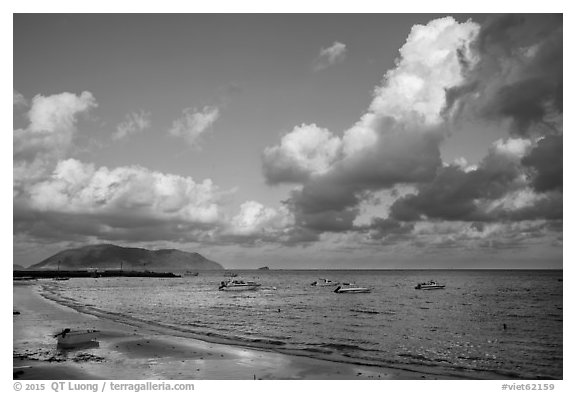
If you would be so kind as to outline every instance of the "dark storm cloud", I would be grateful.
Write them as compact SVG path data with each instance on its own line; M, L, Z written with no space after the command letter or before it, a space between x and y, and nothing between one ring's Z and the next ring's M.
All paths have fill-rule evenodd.
M370 231L370 235L369 235L372 240L380 240L386 238L393 237L397 238L398 236L410 234L414 229L414 224L412 223L401 222L397 220L389 218L384 219L379 217L374 217L370 225L365 228Z
M563 220L563 196L561 192L554 192L556 191L547 193L530 205L512 210L499 212L498 218L502 220L522 221L527 220Z
M432 182L420 186L416 193L407 195L396 200L390 208L390 217L396 220L410 222L425 220L470 221L480 222L513 221L548 219L562 219L562 193L554 191L534 196L529 193L523 180L524 171L522 165L516 161L507 161L497 154L491 153L477 169L465 171L455 165L442 168ZM546 187L555 186L558 179L556 172L558 168L545 166L552 174L552 180L544 179ZM540 180L539 172L534 181Z
M557 37L551 37L551 34L555 34L562 31L563 18L562 14L507 14L505 15L495 15L489 19L483 24L477 39L478 47L482 53L490 53L496 56L512 56L518 49L527 47L544 42L549 42L550 37L554 42Z
M282 242L283 244L288 245L304 245L312 243L320 240L319 233L313 230L299 226L294 226L287 231L287 236Z
M353 223L358 213L358 209L354 208L338 209L329 210L325 209L313 211L304 211L300 208L299 208L293 212L296 224L308 229L318 232L342 232L347 231L353 228Z
M306 170L300 167L286 163L286 158L279 154L274 155L269 154L262 156L262 170L267 184L274 185L284 183L301 183L307 181L311 175Z
M466 114L487 119L511 119L513 124L510 130L514 135L526 135L533 131L532 127L545 121L547 115L563 113L562 95L563 91L563 26L561 14L548 14L518 15L514 14L494 17L485 23L480 31L476 44L480 62L467 74L467 80L461 85L448 90L448 109L461 98L460 105L466 107Z
M169 241L195 241L206 238L206 232L214 227L207 224L201 225L175 220L166 220L134 215L74 213L50 211L34 211L15 205L14 210L14 232L35 239L51 239L55 241L63 239L78 242L85 242L95 238L107 241L117 241L121 242L162 240Z
M386 131L387 123L380 132L382 136L374 146L368 149L361 154L355 155L344 161L336 168L335 180L340 184L348 184L357 190L375 190L388 188L400 183L418 183L430 179L435 173L437 168L442 164L440 156L439 146L441 139L439 130L429 130L425 133L404 129L396 130L392 132Z
M520 223L514 224L506 230L499 232L498 236L487 237L478 242L478 247L488 250L495 250L516 249L525 247L527 243L546 237L556 238L552 241L557 241L557 236L556 232L562 232L562 227L561 220L549 220L542 222L531 222L527 225Z
M320 232L340 232L353 229L353 223L359 213L358 205L374 191L390 188L399 183L415 183L425 181L433 177L441 163L437 137L396 133L380 140L373 148L365 150L365 154L353 156L342 162L327 174L313 177L303 185L302 189L293 191L286 204L294 215L296 225Z
M537 145L527 156L522 159L522 164L532 169L531 178L532 176L532 185L535 190L539 192L544 192L554 190L562 190L563 186L563 135L549 135L538 141Z
M420 187L417 194L410 194L399 199L392 205L390 213L393 218L403 221L416 221L426 219L460 220L471 221L483 221L489 218L475 204L476 199L495 199L503 196L508 189L508 185L515 176L514 173L493 172L485 168L481 168L467 173L457 166L449 166L440 170L437 177L431 182Z
M404 221L417 221L429 218L439 218L456 220L460 220L467 217L472 220L475 209L473 202L474 197L479 193L479 189L475 187L474 190L468 187L470 182L468 177L464 171L457 167L450 166L442 169L437 177L429 184L422 186L417 194L411 194L403 197L395 201L390 210L390 214L394 219Z
M513 15L495 16L482 26L475 45L479 58L478 63L467 72L465 81L460 85L447 90L445 114L452 113L457 119L476 120L511 120L510 134L524 138L541 137L520 161L510 161L494 150L475 169L466 171L455 166L443 167L431 182L419 185L417 192L398 199L391 207L390 214L392 218L409 222L429 219L459 221L478 221L562 219L562 136L557 126L561 122L563 81L562 70L562 15ZM534 196L523 190L530 185L540 195ZM523 184L522 177L528 174L531 184ZM506 205L506 198L516 200Z

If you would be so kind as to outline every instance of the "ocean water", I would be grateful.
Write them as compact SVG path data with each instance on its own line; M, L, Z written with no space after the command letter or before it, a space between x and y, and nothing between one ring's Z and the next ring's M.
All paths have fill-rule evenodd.
M230 292L218 291L218 283L224 279L224 272L200 272L199 276L174 279L142 278L89 278L49 283L47 290L64 300L97 311L106 317L138 321L165 328L177 335L189 332L203 336L208 340L223 339L229 342L339 361L429 372L441 376L496 379L510 378L529 379L563 378L563 308L562 271L480 271L446 270L424 271L379 270L330 271L253 270L237 272L240 278L260 281L263 285L258 291ZM319 278L349 282L372 288L372 292L364 294L336 294L333 287L316 287L309 284ZM415 283L434 279L446 285L445 290L423 291L414 289Z

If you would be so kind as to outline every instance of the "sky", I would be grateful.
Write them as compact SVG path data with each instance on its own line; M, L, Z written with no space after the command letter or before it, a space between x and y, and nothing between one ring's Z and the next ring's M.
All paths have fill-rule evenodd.
M13 25L13 262L27 267L65 249L104 243L152 249L173 248L199 253L229 268L337 269L488 268L562 268L563 234L563 16L555 14L84 14L14 14Z

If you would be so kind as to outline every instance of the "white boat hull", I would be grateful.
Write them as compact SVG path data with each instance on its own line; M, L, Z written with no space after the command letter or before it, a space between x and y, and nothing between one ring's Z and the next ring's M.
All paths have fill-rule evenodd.
M446 287L443 285L438 285L436 286L421 286L418 288L415 289L428 290L443 289Z
M370 293L372 289L359 287L347 288L343 288L339 287L333 292L338 293Z

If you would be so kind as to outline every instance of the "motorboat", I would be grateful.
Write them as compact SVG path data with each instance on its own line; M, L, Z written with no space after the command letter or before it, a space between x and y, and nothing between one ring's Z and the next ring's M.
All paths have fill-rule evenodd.
M335 286L340 284L339 282L335 281L328 280L323 278L320 279L311 283L310 285L313 286Z
M343 284L338 286L334 291L336 293L370 293L372 289L364 287L360 287L354 284L346 283Z
M418 283L415 287L415 289L427 290L440 289L444 289L446 285L442 285L433 280L429 280L431 281L420 283Z
M100 332L96 330L73 330L66 328L59 333L54 336L54 338L57 338L57 342L58 346L65 347L70 347L82 345L90 343L94 341L98 337Z
M218 289L224 291L240 291L255 290L262 285L253 281L247 281L236 279L231 279L227 281L222 281Z

